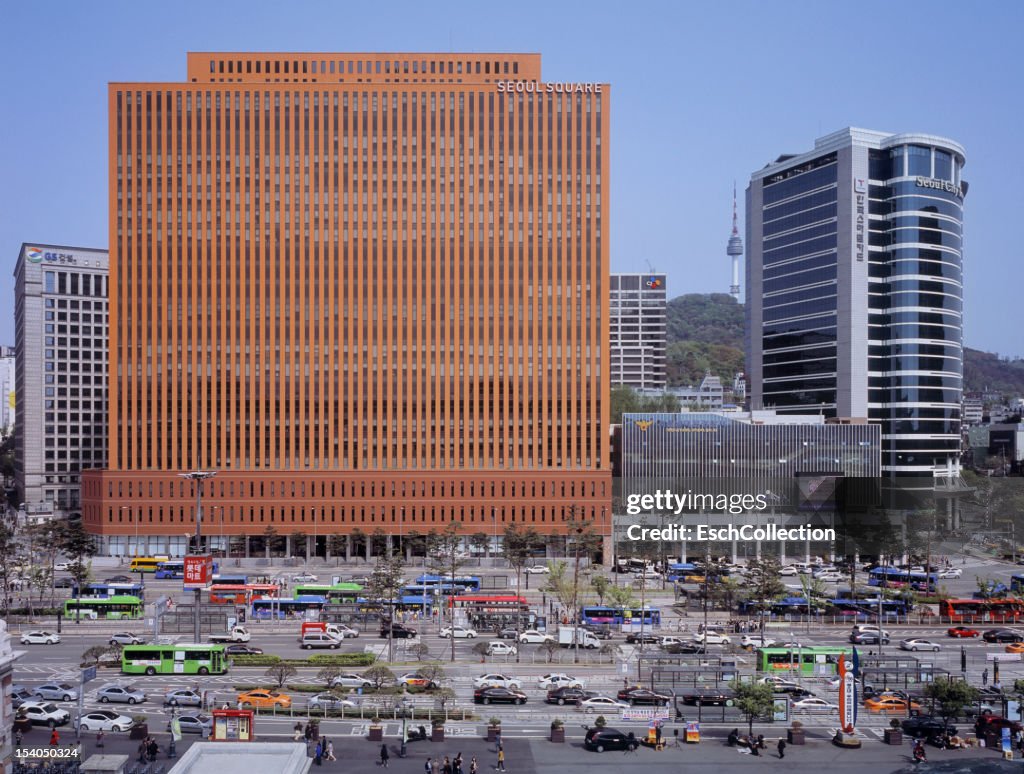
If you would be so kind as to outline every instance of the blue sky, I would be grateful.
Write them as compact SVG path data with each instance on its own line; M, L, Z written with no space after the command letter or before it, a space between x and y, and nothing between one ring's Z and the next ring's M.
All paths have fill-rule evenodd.
M612 266L615 271L646 271L648 263L668 274L668 293L727 291L730 279L725 249L730 228L732 181L742 190L751 172L784 152L803 152L821 135L849 125L895 132L925 132L954 138L968 148L965 236L965 341L970 347L1024 356L1024 336L1020 336L1021 240L1014 234L1024 208L1021 143L1023 66L1015 53L1024 24L1024 3L877 2L512 2L264 2L40 2L5 3L0 92L0 166L5 184L0 187L0 343L13 344L13 268L23 240L107 248L106 86L109 81L184 81L187 51L521 51L542 53L545 80L599 81L612 83Z

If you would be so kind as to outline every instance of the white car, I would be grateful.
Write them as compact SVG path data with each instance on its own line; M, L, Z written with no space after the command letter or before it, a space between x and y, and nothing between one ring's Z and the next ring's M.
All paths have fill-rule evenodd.
M336 628L342 639L351 638L357 638L359 635L359 631L343 624L332 624L332 626ZM328 634L337 637L337 635L332 631L328 631Z
M770 675L760 679L758 682L770 685L777 691L786 691L803 688L799 684L774 675Z
M105 710L96 710L83 715L78 725L81 731L109 731L118 732L130 730L134 725L133 719L113 711Z
M578 702L578 709L585 713L598 712L619 712L630 708L630 705L612 698L604 696L598 696Z
M490 641L487 646L487 655L493 656L510 655L516 655L518 651L517 647L514 645L510 645L502 641Z
M522 644L539 644L550 641L554 641L553 637L535 630L526 630L519 635L519 642Z
M20 639L21 644L56 644L61 642L61 637L57 634L53 632L41 630L37 630L23 634Z
M314 574L305 572L291 576L292 583L314 583L318 581L318 576Z
M551 690L563 687L585 688L585 681L575 678L563 673L551 673L542 676L538 681L538 688L542 690Z
M550 573L549 567L545 565L536 565L529 567L525 568L525 572L529 574L546 574Z
M940 572L937 577L940 579L958 579L962 577L962 570L959 568L949 568Z
M465 638L470 639L478 636L476 631L470 628L459 626L455 626L453 627L445 627L440 631L439 636L443 638Z
M331 679L329 685L333 688L337 687L346 688L360 688L367 689L372 686L372 682L356 673L343 673Z
M718 632L710 631L710 632L695 634L691 641L707 644L730 645L732 640L726 635Z
M828 572L823 572L816 576L818 580L825 582L839 582L843 580L842 574L837 571L826 571Z
M751 635L747 634L742 637L740 643L743 648L762 648L771 647L776 644L776 640L766 636L762 637L759 635Z
M474 688L497 687L501 687L514 690L518 690L522 687L523 681L519 678L509 676L498 673L489 673L474 679Z
M53 565L54 571L60 571L67 572L70 568L70 563L65 561L57 562Z
M687 644L688 641L682 638L674 636L663 636L658 644L663 648L672 645L680 645Z
M797 567L792 565L787 565L780 568L779 575L784 576L795 576L799 574L799 571Z
M70 719L70 713L66 710L57 708L53 703L33 702L24 702L18 711L27 717L33 725L47 725L51 727L68 723Z
M832 704L823 699L815 697L810 697L791 702L791 706L793 710L826 712L834 712L838 711L837 705Z
M899 647L904 650L915 652L921 650L928 650L939 653L940 645L929 640L921 638L910 638L901 641Z

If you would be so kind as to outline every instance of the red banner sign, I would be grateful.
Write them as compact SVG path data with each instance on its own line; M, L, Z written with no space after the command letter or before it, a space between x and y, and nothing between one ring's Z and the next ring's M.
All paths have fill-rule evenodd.
M212 555L205 555L203 556L188 556L184 557L184 588L194 588L203 587L210 584L212 580Z

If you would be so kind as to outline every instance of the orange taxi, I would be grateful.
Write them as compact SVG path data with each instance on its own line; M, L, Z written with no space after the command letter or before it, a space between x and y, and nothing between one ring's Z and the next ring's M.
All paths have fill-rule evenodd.
M292 701L291 697L280 692L267 689L257 689L238 694L237 700L242 708L272 709L276 708L287 709L291 707Z
M919 710L920 706L917 702L909 701L906 699L889 695L881 695L864 700L864 707L870 711L885 713L907 713L908 709Z
M1005 652L1013 654L1024 654L1024 642L1015 642L1006 645Z

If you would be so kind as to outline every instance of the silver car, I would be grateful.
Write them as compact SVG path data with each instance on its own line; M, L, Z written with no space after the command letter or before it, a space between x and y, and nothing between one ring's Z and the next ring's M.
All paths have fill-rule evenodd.
M168 692L165 696L164 703L173 706L193 706L202 707L202 696L194 691L187 689L180 689Z
M134 704L146 701L146 694L141 690L134 686L108 685L98 690L96 696L97 700L102 703L113 702L118 702Z
M78 689L70 684L66 683L47 683L34 689L33 693L39 700L70 701L78 699Z
M180 729L183 734L188 733L193 733L200 734L205 737L211 736L212 728L212 720L209 716L202 714L196 715L181 715L177 716L180 725ZM167 732L172 730L172 722L170 719L167 724Z
M119 645L123 646L128 645L144 644L144 640L139 636L129 632L119 632L111 636L110 643L112 645Z
M307 705L309 709L326 710L338 710L346 708L352 708L356 706L354 702L350 700L344 699L328 692L324 692L315 695L310 698Z
M345 673L336 676L330 680L330 687L357 688L369 689L372 685L371 681L355 673Z

